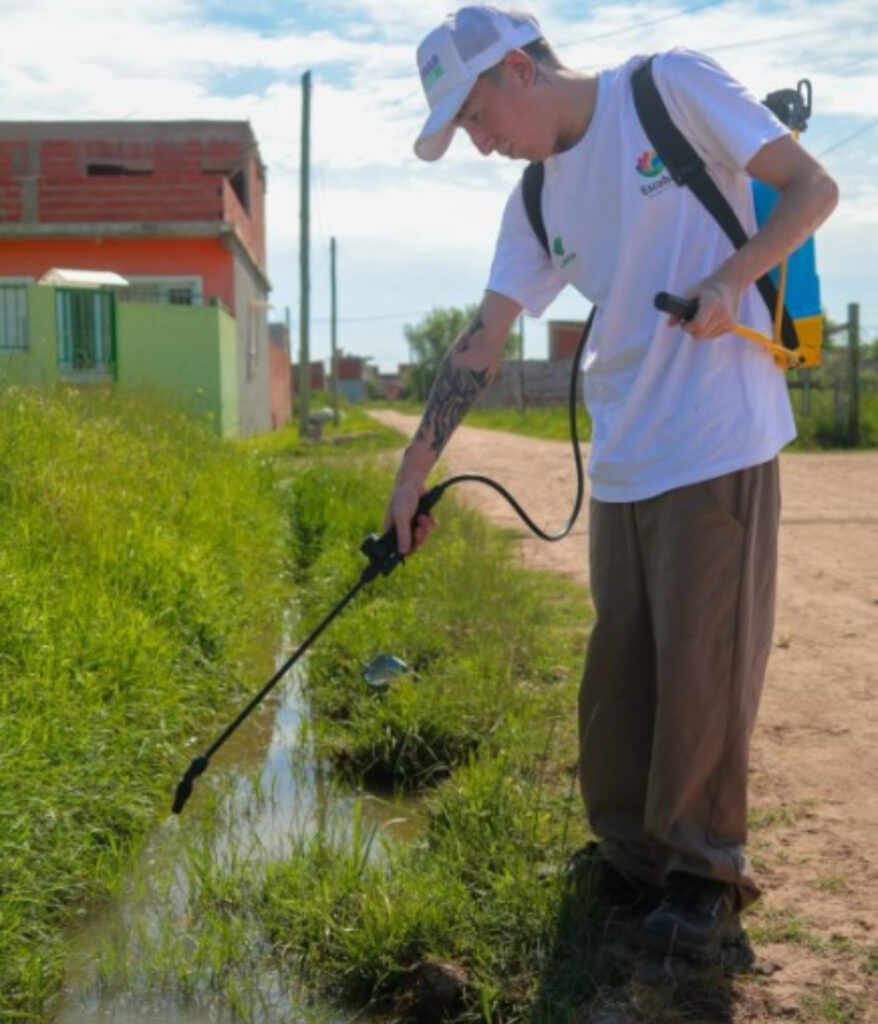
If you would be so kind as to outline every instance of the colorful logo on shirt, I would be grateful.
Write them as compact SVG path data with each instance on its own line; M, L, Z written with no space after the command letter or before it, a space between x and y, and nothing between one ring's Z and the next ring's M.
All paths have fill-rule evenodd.
M444 69L437 54L433 54L430 58L420 69L420 73L422 80L424 90L428 92L445 73Z
M664 168L664 164L655 150L649 150L642 153L638 158L636 164L636 171L642 176L648 178L653 178L659 175Z

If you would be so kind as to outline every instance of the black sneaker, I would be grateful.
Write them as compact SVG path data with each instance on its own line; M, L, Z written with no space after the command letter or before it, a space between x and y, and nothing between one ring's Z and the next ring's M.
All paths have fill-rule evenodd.
M734 885L678 872L669 875L669 887L666 897L644 921L642 935L644 944L647 948L664 956L676 956L699 961L709 961L719 958L723 946L738 943L742 934L739 915L737 890Z
M566 872L568 878L587 887L589 897L593 900L596 907L626 916L642 916L657 906L663 895L663 890L656 886L638 879L616 868L601 854L599 842L589 842L586 846L574 853L568 861Z

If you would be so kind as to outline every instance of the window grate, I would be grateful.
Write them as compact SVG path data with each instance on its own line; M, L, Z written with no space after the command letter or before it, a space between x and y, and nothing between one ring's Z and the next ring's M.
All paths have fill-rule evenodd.
M26 286L0 285L0 352L13 352L28 351L27 290Z
M115 363L115 307L113 294L106 291L98 291L67 289L56 289L56 308L58 332L59 365L62 370L72 373L102 377L113 374Z

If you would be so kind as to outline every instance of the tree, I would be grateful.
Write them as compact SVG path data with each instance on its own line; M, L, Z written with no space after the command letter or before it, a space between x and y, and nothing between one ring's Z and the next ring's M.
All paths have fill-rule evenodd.
M413 397L422 401L427 398L445 353L474 318L478 309L477 305L461 307L434 308L417 325L405 325L404 333L411 350L411 365L409 381ZM520 332L514 331L506 341L506 356L513 356L520 351Z

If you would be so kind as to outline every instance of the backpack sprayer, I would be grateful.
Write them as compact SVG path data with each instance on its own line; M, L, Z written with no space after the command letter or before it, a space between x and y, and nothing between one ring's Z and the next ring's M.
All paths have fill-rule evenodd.
M780 368L785 369L821 365L822 319L815 263L813 238L809 238L801 247L786 257L773 272L759 279L756 284L772 316L772 334L768 335L737 323L731 331L759 345L771 354ZM655 107L662 102L656 92L640 99L639 112L651 138L678 184L687 184L714 217L737 249L748 239L735 213L709 177L703 164L667 116L656 118ZM811 81L804 79L798 82L796 89L782 89L768 94L763 102L790 131L795 139L806 129L812 108ZM686 321L693 319L698 310L698 299L687 299L662 291L655 296L654 307ZM757 223L764 223L777 201L777 193L767 185L753 180L752 187Z
M702 162L670 119L652 80L650 62L646 62L634 77L635 102L647 132L677 183L691 188L739 248L747 237L723 195L713 186L714 195L706 195L712 184ZM179 815L191 795L195 780L206 771L212 757L363 587L379 576L387 576L405 560L398 550L395 527L380 536L369 534L359 548L369 561L356 583L291 655L205 752L195 757L177 785L172 811ZM819 301L816 311L793 321L784 304L788 266L786 258L776 273L777 285L767 275L756 283L773 313L774 334L772 338L738 324L734 331L767 348L781 367L819 364L820 336ZM550 535L537 526L511 494L501 484L482 474L459 474L437 484L421 497L412 525L435 506L449 487L464 482L480 482L500 493L535 536L547 541L557 541L568 535L580 513L584 494L584 476L576 422L576 398L579 367L595 314L594 308L584 328L574 357L569 392L570 429L577 480L574 508L562 531ZM811 87L807 79L799 82L796 90L782 90L769 94L764 103L797 135L806 128L811 109ZM539 202L543 178L541 164L529 164L522 178L522 190L528 219L548 254L548 243ZM656 307L685 321L697 313L697 302L661 292L654 298ZM812 239L789 258L805 260L804 273L816 280ZM757 207L769 208L773 200L757 192L754 197Z

